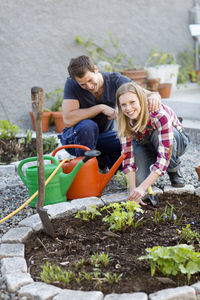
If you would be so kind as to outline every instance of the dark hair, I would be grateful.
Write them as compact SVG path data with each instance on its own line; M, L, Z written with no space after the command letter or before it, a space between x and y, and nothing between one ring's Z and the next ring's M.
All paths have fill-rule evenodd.
M94 72L94 65L92 61L88 56L83 55L76 58L73 58L71 59L69 64L68 69L69 74L72 79L76 79L74 78L77 77L82 78L88 70L89 71Z

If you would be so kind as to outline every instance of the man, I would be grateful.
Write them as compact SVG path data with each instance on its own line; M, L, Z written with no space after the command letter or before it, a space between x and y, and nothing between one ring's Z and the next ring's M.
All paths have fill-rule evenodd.
M83 55L76 58L72 58L69 64L68 70L70 77L67 78L64 89L64 98L62 107L63 117L66 127L60 137L62 145L71 144L77 144L84 145L92 149L96 149L101 152L101 156L99 160L99 167L102 168L105 166L110 168L119 157L121 153L121 149L120 142L117 136L117 132L113 130L114 126L114 121L117 116L117 112L115 108L116 104L116 91L123 83L132 81L128 78L123 76L119 73L99 72L97 66L96 67L88 56ZM150 92L145 90L148 96L149 106L150 110L153 111L159 109L161 102L160 94ZM66 150L72 155L77 156L82 156L84 151L78 148Z

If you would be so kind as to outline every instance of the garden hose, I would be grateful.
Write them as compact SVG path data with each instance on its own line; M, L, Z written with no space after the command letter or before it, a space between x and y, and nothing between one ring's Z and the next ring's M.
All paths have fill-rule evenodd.
M16 214L21 210L35 198L38 194L38 189L28 200L17 209L8 215L4 218L0 220L0 224L7 220ZM49 182L54 176L62 165L67 161L71 161L67 158L63 160L62 161L56 168L52 173L47 179L45 182L45 187Z

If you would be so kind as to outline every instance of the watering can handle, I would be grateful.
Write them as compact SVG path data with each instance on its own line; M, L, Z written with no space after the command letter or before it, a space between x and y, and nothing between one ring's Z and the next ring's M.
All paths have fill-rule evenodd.
M71 144L67 145L64 145L55 149L52 154L53 158L57 152L63 149L72 148L79 148L87 151L91 149L87 147L87 146L75 144Z
M24 174L22 170L22 166L26 163L30 162L37 161L37 157L29 157L31 158L27 158L21 161L18 166L18 173L22 181L23 181L26 186L27 184L27 180L25 175ZM45 160L51 160L57 167L59 164L59 163L57 159L56 158L49 155L44 155L43 158Z

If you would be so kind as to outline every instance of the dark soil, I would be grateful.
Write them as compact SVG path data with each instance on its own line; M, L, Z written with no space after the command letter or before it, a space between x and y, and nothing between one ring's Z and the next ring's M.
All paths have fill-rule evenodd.
M100 290L105 294L116 293L145 292L148 294L159 290L188 284L186 276L171 276L167 278L160 272L156 272L153 278L151 276L149 263L145 260L138 260L139 257L146 254L145 248L156 246L171 246L188 243L180 238L177 229L185 228L187 224L191 224L190 228L200 234L200 198L196 196L187 194L179 195L174 195L164 194L159 197L159 206L157 209L161 214L168 202L174 206L177 219L182 221L177 225L168 219L161 221L156 225L154 221L155 212L155 208L149 204L144 208L144 223L135 229L129 228L122 232L116 231L111 237L108 224L102 222L101 217L89 222L84 222L71 216L66 218L53 220L52 222L56 235L55 239L48 236L42 231L32 235L26 242L26 258L29 270L35 281L41 281L40 277L41 267L47 262L58 265L64 270L71 270L76 272L76 279L81 272L85 271L93 274L91 282L83 279L78 283L75 279L66 285L56 282L50 282L58 287L85 291ZM97 253L103 252L108 254L111 259L107 267L100 266L101 270L100 279L95 278L93 267L87 261L92 254ZM117 275L124 274L118 283L108 284L102 279L107 271ZM191 276L190 285L200 280L200 273ZM81 259L85 259L86 263L81 267L75 269L75 263ZM194 242L195 251L200 251L199 244Z
M0 164L8 164L17 161L22 160L28 157L30 157L37 156L36 143L36 139L34 138L31 139L30 143L28 142L26 138L18 138L6 139L0 138ZM43 150L44 154L49 153L56 148L57 144L53 143L55 142L54 140L51 146L51 142L50 138L46 143L43 139Z

